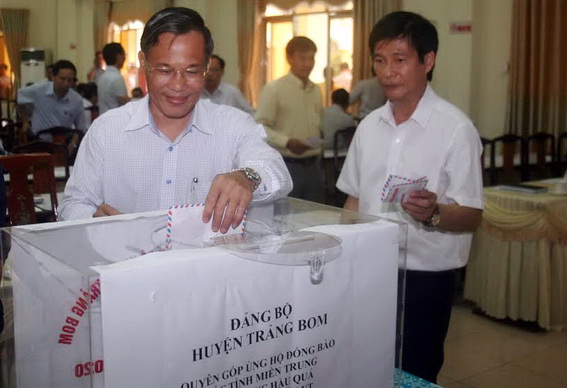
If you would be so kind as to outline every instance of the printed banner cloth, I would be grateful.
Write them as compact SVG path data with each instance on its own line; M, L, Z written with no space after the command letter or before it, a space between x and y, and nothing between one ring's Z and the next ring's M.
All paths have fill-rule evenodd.
M393 386L397 282L398 226L384 222L363 224L318 226L310 230L338 236L342 241L342 253L338 259L325 264L323 281L319 284L311 283L309 266L274 265L240 258L218 247L154 252L137 258L104 265L94 265L81 273L71 270L37 249L20 241L13 248L18 387L114 387L229 388L322 387L329 388Z

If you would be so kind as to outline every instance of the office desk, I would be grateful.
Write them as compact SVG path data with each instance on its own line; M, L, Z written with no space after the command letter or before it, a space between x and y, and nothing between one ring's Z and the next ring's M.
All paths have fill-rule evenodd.
M489 187L484 189L485 207L482 224L475 234L466 276L465 291L465 298L474 302L488 315L500 319L509 318L515 320L533 321L546 330L564 330L567 324L567 196L554 195L547 193L530 194L501 190L496 187ZM542 186L552 186L549 182L541 181Z

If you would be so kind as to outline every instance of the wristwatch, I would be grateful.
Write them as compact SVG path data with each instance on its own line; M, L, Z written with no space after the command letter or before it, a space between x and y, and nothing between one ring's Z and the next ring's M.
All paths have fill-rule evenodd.
M254 185L253 192L258 188L262 181L261 177L254 169L247 167L243 167L245 168L237 168L230 171L231 172L237 171L241 171L245 173L246 178L250 180Z
M439 207L437 204L432 214L424 221L422 223L424 226L429 227L437 227L439 224L441 219L440 214Z

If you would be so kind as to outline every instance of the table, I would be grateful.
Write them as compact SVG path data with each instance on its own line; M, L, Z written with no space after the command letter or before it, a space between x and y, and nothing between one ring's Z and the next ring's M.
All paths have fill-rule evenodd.
M536 322L541 327L547 330L564 330L567 326L567 196L553 195L549 193L530 194L502 190L497 186L484 189L485 207L482 224L474 236L466 277L464 297L474 302L488 315L500 319L506 318ZM561 180L549 180L530 183L550 187Z
M289 230L332 235L340 239L340 249L321 251L306 238L308 249L296 251L301 257L284 254L285 262L272 264L280 252L278 241L269 238L262 261L233 254L221 245L163 250L163 225L168 224L168 213L157 212L11 228L13 266L11 276L14 291L17 370L20 388L36 386L113 387L200 386L211 379L224 386L305 386L329 388L351 386L392 386L396 329L398 254L405 250L397 245L403 238L401 224L304 201L289 199L274 204L249 209L246 230L275 228L288 234ZM325 259L323 281L314 283L310 271L314 253ZM282 243L296 248L299 240L290 239ZM246 240L250 247L260 245L258 240Z

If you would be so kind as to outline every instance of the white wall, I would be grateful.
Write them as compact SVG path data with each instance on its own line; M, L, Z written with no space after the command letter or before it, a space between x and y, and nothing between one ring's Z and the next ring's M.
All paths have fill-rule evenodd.
M473 43L472 104L471 116L480 132L481 136L492 138L504 134L505 128L505 115L507 103L507 94L509 78L508 67L510 55L511 39L512 8L513 0L474 0L473 13L475 22Z
M508 78L508 64L510 51L511 31L512 0L404 0L404 9L420 13L434 22L438 28L440 45L434 77L432 84L439 94L459 107L470 116L482 136L490 138L504 134L507 98ZM450 22L472 21L472 34L451 34L449 30Z
M405 10L419 13L433 22L437 27L439 38L439 46L433 78L432 85L438 94L457 106L466 113L470 115L471 111L471 96L472 34L450 34L450 25L454 22L471 22L473 17L472 8L472 0L405 0L403 6Z

